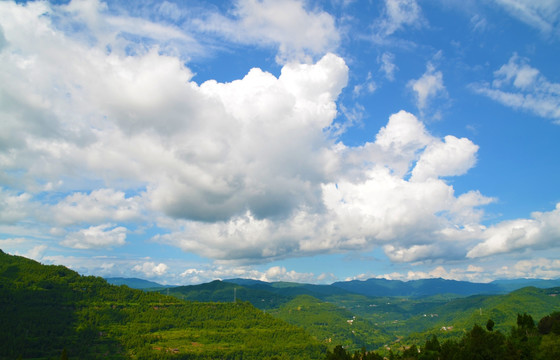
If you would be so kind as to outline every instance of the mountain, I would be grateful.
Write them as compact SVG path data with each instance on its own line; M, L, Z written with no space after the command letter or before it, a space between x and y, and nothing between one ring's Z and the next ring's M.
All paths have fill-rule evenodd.
M321 285L300 283L288 282L267 282L255 280L241 279L229 279L224 281L244 286L248 288L264 290L284 296L292 298L299 295L309 295L320 299L324 299L330 296L337 295L347 295L351 293L344 289L330 285Z
M290 300L290 296L285 296L269 290L273 290L272 286L257 284L256 288L251 288L228 282L216 280L209 283L175 287L162 290L159 292L171 295L183 300L203 302L215 302L230 303L237 300L248 301L256 307L260 309L266 309L275 308ZM250 282L245 283L250 284Z
M496 285L505 292L510 292L525 287L548 288L556 287L560 287L560 279L553 280L533 279L516 279L500 280L496 280L490 283Z
M61 358L62 353L68 354L71 359L169 359L173 358L204 359L214 358L229 359L322 359L327 347L321 344L300 328L264 313L247 302L222 303L187 302L155 292L147 292L123 286L113 286L100 277L83 276L62 266L44 265L26 258L6 254L0 250L0 321L0 359L30 358L37 359Z
M119 286L121 285L125 285L131 288L136 289L152 289L170 287L168 286L162 285L158 283L142 279L136 278L113 277L104 279L110 284Z
M347 291L372 297L387 296L424 297L444 294L466 296L481 294L504 294L525 287L533 286L539 288L560 287L560 279L554 280L528 279L497 280L490 283L476 283L464 281L448 280L439 278L404 281L372 278L364 281L357 280L338 282L333 283L332 286L340 288Z
M406 282L398 280L392 280L372 278L364 281L356 280L341 282L336 282L331 285L351 292L372 297L385 296L427 297L442 294L452 294L464 296L479 294L494 294L503 292L499 285L490 283L473 283L464 281L448 280L439 278L435 279L412 280Z

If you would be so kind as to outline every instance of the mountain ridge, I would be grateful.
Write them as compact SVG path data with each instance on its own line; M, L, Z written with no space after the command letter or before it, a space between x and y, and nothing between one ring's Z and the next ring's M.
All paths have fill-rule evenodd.
M104 279L110 284L119 286L121 285L125 285L131 288L136 289L142 289L140 290L149 289L174 287L178 285L163 285L156 282L139 278L112 277L108 277Z
M372 278L365 280L357 280L341 281L330 284L315 284L291 282L268 282L260 280L239 278L219 280L221 282L234 284L248 288L262 290L285 296L310 295L320 298L325 296L350 293L373 297L386 296L425 297L447 294L466 296L481 294L503 294L529 286L540 288L560 287L560 279L531 279L527 278L507 279L501 279L486 283L473 282L439 278L430 278L404 281L400 280L392 280L381 278ZM163 285L152 281L136 278L113 277L105 279L110 283L117 285L126 285L134 289L153 290L190 286L197 286L211 283L214 281L192 285Z

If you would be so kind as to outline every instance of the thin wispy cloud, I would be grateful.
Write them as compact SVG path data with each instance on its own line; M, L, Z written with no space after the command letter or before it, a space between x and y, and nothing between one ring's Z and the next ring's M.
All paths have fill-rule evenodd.
M494 72L494 80L490 83L479 83L471 84L471 88L476 92L486 96L506 106L516 109L521 109L535 114L541 117L553 119L555 123L560 123L560 83L551 82L537 69L529 65L528 59L520 57L515 53L507 63Z
M560 29L559 25L560 15L560 4L554 0L535 1L527 0L495 0L495 2L504 8L510 15L535 28L547 35L560 36Z

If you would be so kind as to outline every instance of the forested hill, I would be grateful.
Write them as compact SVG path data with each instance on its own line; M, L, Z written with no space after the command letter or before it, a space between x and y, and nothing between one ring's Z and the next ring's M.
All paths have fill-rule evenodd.
M256 288L248 288L232 283L216 280L209 283L197 285L182 286L161 290L159 292L171 295L184 300L204 302L232 302L238 299L244 301L248 301L258 308L264 310L275 308L292 299L288 297L272 292L268 290Z
M68 355L70 359L208 359L212 358L229 359L321 359L327 349L301 329L263 313L247 302L225 303L195 303L183 301L154 292L145 292L124 286L115 286L98 277L82 276L62 266L47 266L25 258L6 254L0 250L0 321L0 359L50 359Z

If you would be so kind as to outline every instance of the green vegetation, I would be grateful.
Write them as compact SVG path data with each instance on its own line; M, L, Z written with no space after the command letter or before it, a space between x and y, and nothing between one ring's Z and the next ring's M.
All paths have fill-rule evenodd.
M123 286L119 287L111 285L101 278L82 276L62 266L46 266L24 258L5 254L0 251L0 321L3 325L0 331L0 359L30 358L43 359L66 357L70 359L212 359L317 359L322 357L327 349L302 330L262 312L247 302L225 303L197 303L187 302L153 292L148 293Z
M560 311L560 296L554 296L560 292L559 288L543 289L532 287L520 289L504 295L480 295L461 297L451 294L439 294L434 296L418 298L402 297L370 297L363 295L350 293L337 287L280 282L272 283L235 279L236 284L226 282L216 281L206 284L170 289L168 293L184 299L231 302L236 288L237 298L249 301L276 317L303 328L331 350L338 344L345 346L345 349L353 351L364 347L368 350L376 349L383 345L420 343L433 334L442 339L459 339L476 324L486 324L491 317L495 323L493 329L506 332L515 324L516 314L530 310L535 317L539 318L553 311ZM429 282L416 282L415 285L425 285ZM350 326L348 320L354 320ZM435 281L436 285L443 282Z
M492 319L495 323L495 329L506 333L510 328L516 324L516 314L525 312L529 310L536 318L540 318L553 311L560 311L560 288L540 289L533 287L528 287L503 295L474 296L452 300L442 305L433 307L427 317L417 315L404 322L411 332L400 334L407 337L406 342L417 342L424 338L426 334L434 334L444 338L457 338L461 336L476 324L486 324L487 319ZM430 318L429 314L438 314Z
M183 300L206 302L233 302L235 298L244 301L248 301L258 308L263 310L275 308L290 300L290 298L264 289L251 289L232 283L216 280L209 283L199 285L183 286L160 290L160 293L171 295Z
M526 313L517 315L516 325L512 327L507 335L490 329L485 329L476 324L459 339L448 339L441 344L437 336L433 335L421 346L414 344L385 350L382 354L378 352L368 352L364 349L351 353L341 346L337 346L333 351L326 352L325 360L380 360L386 357L392 360L523 360L547 360L560 358L560 335L553 332L544 333L543 329L560 328L560 313L554 313L542 319L539 324L547 324L543 327L536 327L532 317ZM489 319L487 324L492 325L493 321Z
M560 288L541 289L528 287L503 295L481 295L466 297L442 295L420 298L396 297L370 297L323 285L284 283L268 283L237 279L237 283L216 281L207 284L161 289L150 292L112 285L99 277L82 276L62 266L46 266L25 258L5 254L0 251L0 322L0 359L98 359L300 359L379 359L384 356L390 359L545 359L560 358ZM540 320L536 325L526 311ZM471 357L460 357L468 353L481 354Z
M324 343L331 345L340 344L352 349L357 349L364 347L371 349L377 348L391 339L391 337L384 333L376 326L367 320L355 316L349 311L336 306L336 305L324 302L308 295L300 295L276 310L271 310L269 313L290 323L301 327Z

